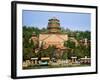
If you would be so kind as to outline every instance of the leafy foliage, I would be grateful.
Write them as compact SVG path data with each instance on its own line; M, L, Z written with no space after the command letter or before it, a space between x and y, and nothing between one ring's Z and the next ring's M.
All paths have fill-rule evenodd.
M63 61L64 60L68 59L68 53L64 52L62 56Z
M74 42L70 40L64 42L64 46L65 46L69 48L74 49L75 47L75 42Z
M85 32L81 31L76 31L75 34L76 34L75 38L78 40L81 40L87 38L89 41L91 39L91 35L89 34L92 34L88 31L83 31Z

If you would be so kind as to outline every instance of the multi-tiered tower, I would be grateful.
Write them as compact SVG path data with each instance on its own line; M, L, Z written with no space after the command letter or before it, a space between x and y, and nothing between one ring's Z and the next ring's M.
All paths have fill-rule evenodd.
M53 33L57 33L60 32L61 28L60 27L60 22L57 18L53 17L53 18L48 20L49 22L48 23L48 27L46 28L50 31L49 32Z

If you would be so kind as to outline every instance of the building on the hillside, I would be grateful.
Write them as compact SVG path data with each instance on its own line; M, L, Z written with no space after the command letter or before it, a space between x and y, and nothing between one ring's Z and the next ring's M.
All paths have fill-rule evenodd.
M61 33L60 21L54 17L55 18L49 19L47 28L48 32L46 33L41 33L39 36L39 46L43 45L44 48L48 48L50 46L55 46L57 48L62 49L66 48L64 46L64 41L67 41L68 39L68 35L63 33Z
M85 46L89 46L91 43L91 41L86 38L81 40L80 39L79 43Z
M29 42L33 41L36 47L35 49L35 53L37 53L37 52L42 50L40 49L46 49L50 47L54 47L55 49L56 50L52 52L55 53L51 55L53 56L52 59L55 55L56 58L60 58L62 56L63 52L67 50L67 47L64 46L64 42L68 40L68 35L65 33L61 32L60 21L54 17L54 18L48 20L47 30L45 32L41 32L37 37L35 32L33 32L32 36L29 40Z
M37 48L38 46L38 41L39 43L38 36L37 38L35 31L34 33L33 31L32 36L29 40L29 43L33 42L35 47Z

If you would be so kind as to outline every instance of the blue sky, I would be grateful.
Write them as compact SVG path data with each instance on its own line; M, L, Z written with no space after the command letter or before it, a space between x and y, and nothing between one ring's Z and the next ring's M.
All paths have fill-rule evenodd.
M66 28L64 29L68 28L72 30L79 30L84 31L89 30L90 32L91 24L91 14L87 13L78 13L64 12L51 12L41 11L37 11L23 10L22 17L22 25L25 26L25 25L28 26L34 26L40 28L41 28L45 27L46 29L48 22L48 20L54 17L55 17L60 20L60 23L61 27Z

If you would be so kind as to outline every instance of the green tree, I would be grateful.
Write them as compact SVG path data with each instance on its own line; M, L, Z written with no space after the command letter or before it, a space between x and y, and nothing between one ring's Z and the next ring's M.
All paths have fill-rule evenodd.
M91 32L89 31L76 31L75 34L76 36L74 37L78 40L82 40L86 38L89 40L91 39Z
M30 37L31 38L33 32L37 33L36 34L36 36L38 36L40 32L40 30L39 29L35 27L30 27L32 26L28 27L30 26L23 26L23 60L26 60L31 58L32 57L36 57L37 56L35 52L36 45L35 45L33 41L32 40L30 44L29 41Z
M34 56L31 48L24 48L23 51L23 60L25 61L26 60L30 60L30 58Z
M65 40L64 45L65 47L69 48L68 54L68 58L71 58L69 57L74 56L74 50L76 46L75 47L75 42L74 42L70 40L66 41Z
M77 57L80 58L87 56L90 57L91 56L91 52L90 48L91 50L90 46L87 47L83 45L80 45L76 47L74 51L76 52L74 52Z
M64 52L62 56L62 59L65 60L68 58L67 52Z
M65 46L69 48L74 49L75 47L75 42L74 42L70 40L64 42L64 46Z

